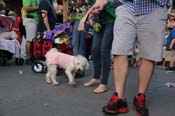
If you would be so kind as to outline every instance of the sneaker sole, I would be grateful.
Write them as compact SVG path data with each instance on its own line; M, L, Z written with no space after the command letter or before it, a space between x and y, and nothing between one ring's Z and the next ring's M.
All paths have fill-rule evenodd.
M140 113L136 110L136 106L134 105L133 104L132 109L135 110L136 114L139 116L150 116L147 114L148 115L144 115Z
M126 113L128 112L128 109L124 108L123 109L115 110L117 111L111 110L103 110L103 112L109 114L113 114Z

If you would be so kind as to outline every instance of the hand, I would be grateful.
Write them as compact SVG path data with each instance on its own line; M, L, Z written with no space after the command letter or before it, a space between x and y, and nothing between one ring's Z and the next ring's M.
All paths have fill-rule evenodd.
M97 14L100 13L107 4L108 2L108 0L96 0L95 4L92 6L92 12L93 14Z
M22 10L26 12L27 12L27 11L29 7L25 6L26 7L22 7Z
M23 6L22 9L23 11L28 12L34 12L38 10L38 7L36 6L32 7L28 6Z

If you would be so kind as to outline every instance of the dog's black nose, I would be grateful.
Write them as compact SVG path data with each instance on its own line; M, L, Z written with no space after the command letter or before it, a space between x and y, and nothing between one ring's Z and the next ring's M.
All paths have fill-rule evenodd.
M82 78L84 75L84 71L79 71L78 73L77 71L75 78Z
M78 69L77 72L80 73L81 71L81 69Z

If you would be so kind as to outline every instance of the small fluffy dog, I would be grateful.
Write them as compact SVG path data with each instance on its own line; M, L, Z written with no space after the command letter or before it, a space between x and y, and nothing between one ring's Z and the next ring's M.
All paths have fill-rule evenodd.
M12 39L17 39L18 37L18 36L15 31L10 31L12 32L1 32L0 35L0 40L1 38L4 39L9 39L7 40Z
M65 70L65 74L67 75L69 82L68 84L72 86L74 86L76 83L74 79L75 76L77 72L86 70L87 68L88 70L89 64L86 58L80 55L76 56L74 56L66 54L60 52L55 48L53 48L51 49L47 52L45 56L46 58L47 71L46 78L46 82L49 84L57 85L60 84L56 81L57 67L63 68Z

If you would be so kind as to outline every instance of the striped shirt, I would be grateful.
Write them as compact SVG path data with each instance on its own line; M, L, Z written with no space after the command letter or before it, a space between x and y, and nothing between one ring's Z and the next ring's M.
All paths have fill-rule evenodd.
M169 4L169 1L171 0L111 0L116 3L117 3L121 2L123 5L125 7L129 10L133 12L135 16L144 15L150 13L157 8L167 6L168 8Z

